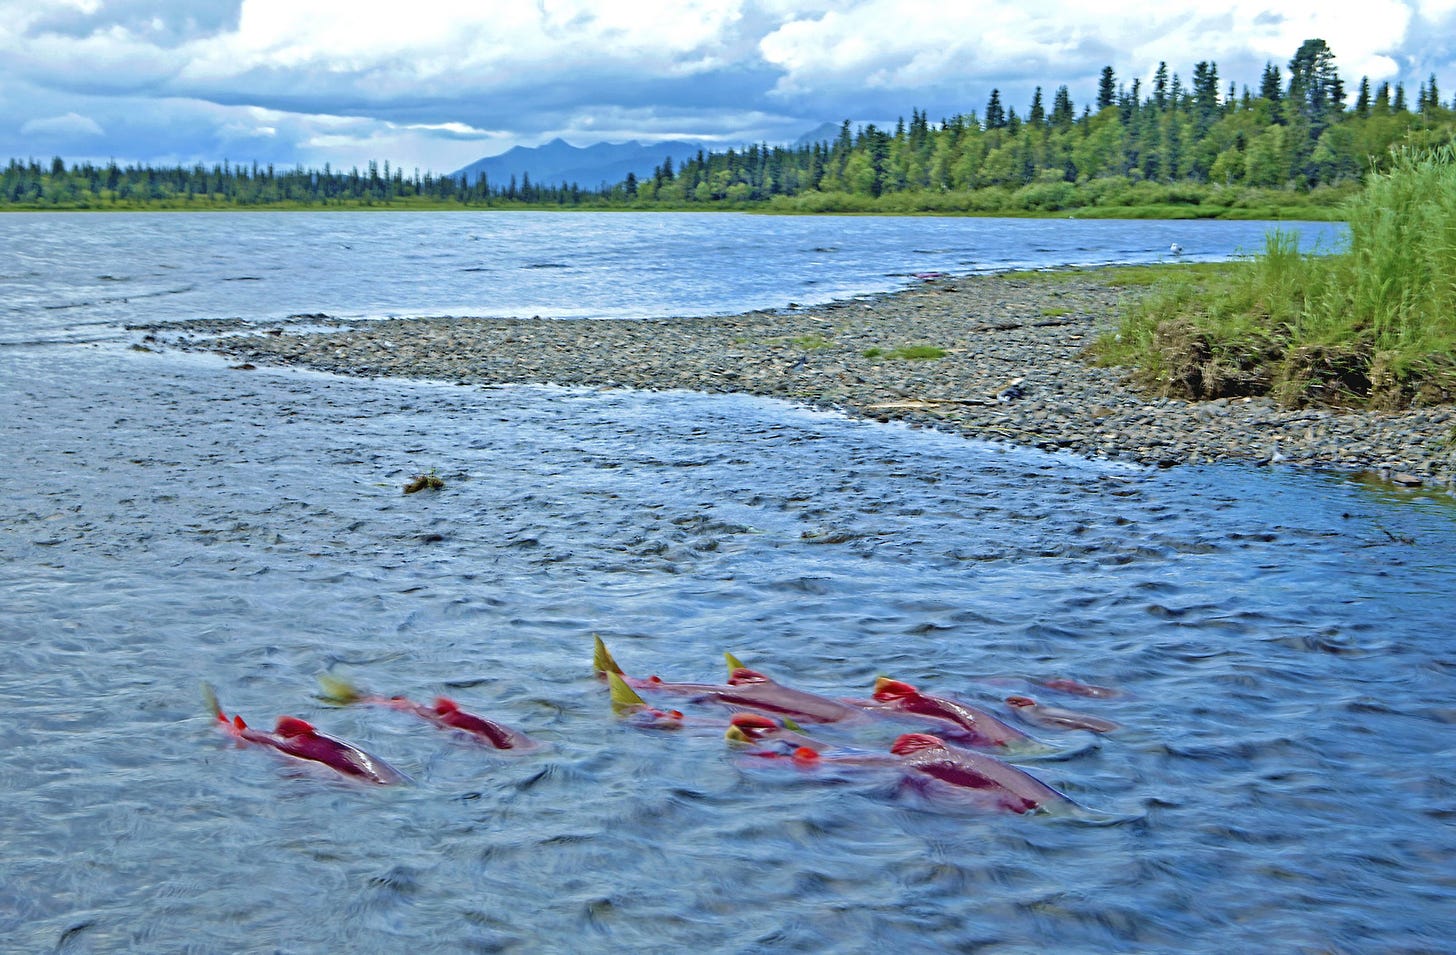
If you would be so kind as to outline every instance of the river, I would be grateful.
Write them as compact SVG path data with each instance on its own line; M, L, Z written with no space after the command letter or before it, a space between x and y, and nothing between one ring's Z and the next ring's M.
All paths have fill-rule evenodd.
M4 448L0 548L0 785L8 815L0 836L0 937L15 951L827 951L906 947L934 951L1434 951L1456 934L1453 579L1456 527L1449 499L1277 468L1143 468L987 444L748 397L351 379L287 370L230 371L217 357L137 350L127 324L187 318L492 314L554 318L722 313L887 290L917 273L1164 259L1175 241L1188 257L1221 258L1258 245L1268 224L602 215L252 213L0 216L0 447ZM1060 816L995 814L906 788L894 774L757 761L724 744L721 711L674 700L699 721L675 731L644 729L614 715L590 662L597 633L631 674L719 682L725 650L793 687L862 699L882 674L1013 717L1002 698L1019 693L1121 723L1106 736L1031 728L1049 751L1016 764L1083 808ZM201 681L256 727L291 713L367 748L412 777L405 787L370 788L229 740L203 707ZM326 706L316 696L323 672L426 702L438 693L533 735L541 749L507 756L388 708ZM843 747L882 753L906 723L810 730ZM1045 688L1057 676L1116 688L1115 699L1086 699ZM432 471L445 488L404 496L405 481ZM1328 227L1304 226L1309 243L1338 241Z

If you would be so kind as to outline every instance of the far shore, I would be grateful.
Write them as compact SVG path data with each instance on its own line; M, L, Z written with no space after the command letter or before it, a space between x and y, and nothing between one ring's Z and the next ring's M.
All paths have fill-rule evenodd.
M1117 286L1110 271L933 279L901 291L814 306L716 317L641 320L605 319L414 318L365 323L319 332L319 316L305 316L258 333L215 335L229 330L202 322L164 326L184 348L219 351L246 364L291 365L350 375L424 378L478 385L533 383L746 393L783 399L885 421L897 420L981 439L1160 466L1223 462L1364 472L1396 485L1456 492L1456 409L1442 406L1384 413L1314 408L1284 410L1265 397L1198 402L1152 397L1129 388L1122 370L1090 365L1082 351L1112 325L1125 296L1139 294Z

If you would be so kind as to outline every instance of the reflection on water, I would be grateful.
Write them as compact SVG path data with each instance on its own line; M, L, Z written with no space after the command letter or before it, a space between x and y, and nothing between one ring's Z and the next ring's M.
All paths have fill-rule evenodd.
M6 804L0 932L18 950L604 950L858 950L890 944L931 949L1221 951L1240 945L1298 950L1441 949L1456 929L1451 741L1455 667L1449 612L1456 534L1446 505L1283 469L1134 470L802 411L761 399L529 388L492 390L227 369L214 360L54 347L0 355L5 631L0 647L0 778ZM766 770L735 759L716 728L647 732L615 720L589 662L596 631L631 671L717 682L724 650L794 686L833 696L863 697L882 673L1010 715L1002 697L1021 692L1122 723L1107 737L1061 737L1067 752L1023 767L1099 815L1091 820L952 811L906 796L882 776ZM228 742L212 725L196 688L216 682L225 707L264 727L286 712L367 747L417 780L403 789L366 789ZM507 758L388 709L323 706L315 679L331 670L381 693L447 694L544 742L540 752ZM1122 689L1117 699L1059 697L1030 681L1065 676ZM405 496L404 482L434 468L445 489ZM881 749L899 728L854 730L854 743Z

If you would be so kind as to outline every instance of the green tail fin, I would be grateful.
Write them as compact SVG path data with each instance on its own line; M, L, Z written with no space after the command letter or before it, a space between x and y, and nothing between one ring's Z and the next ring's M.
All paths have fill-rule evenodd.
M215 689L209 682L203 682L201 686L204 702L214 716L219 720L224 720L226 719L221 709L216 694Z
M319 699L327 703L338 705L347 705L358 701L365 695L358 687L347 681L329 674L322 674L317 677L321 687Z
M647 703L625 681L616 671L607 671L607 677L610 689L611 702L614 710L619 712L624 710L645 707Z
M725 658L729 672L730 678L735 670L745 668L743 663L731 653L724 652Z
M608 650L599 636L594 634L594 645L593 664L596 672L606 674L615 673L619 674L623 672Z
M785 717L781 720L783 725L786 729L796 732L803 732L803 727L791 718Z

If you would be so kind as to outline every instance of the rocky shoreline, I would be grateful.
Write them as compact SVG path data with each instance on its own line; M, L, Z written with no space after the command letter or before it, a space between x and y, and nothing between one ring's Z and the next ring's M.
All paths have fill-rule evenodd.
M1282 409L1264 398L1194 402L1145 396L1125 385L1123 371L1091 366L1081 351L1112 323L1127 292L1094 271L1045 277L932 278L902 291L815 306L708 318L561 320L480 318L422 318L339 325L320 315L301 316L263 333L236 334L198 322L167 327L179 347L217 351L250 364L293 365L349 375L427 378L469 384L533 383L751 393L883 420L898 420L978 438L1161 466L1218 461L1275 463L1370 473L1397 484L1456 491L1456 411L1445 406L1388 413Z

